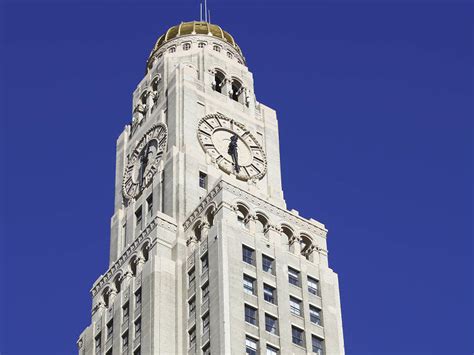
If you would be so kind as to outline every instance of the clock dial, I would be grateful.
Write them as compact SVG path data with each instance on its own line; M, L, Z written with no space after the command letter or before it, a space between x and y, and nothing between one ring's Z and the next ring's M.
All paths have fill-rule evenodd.
M154 175L158 169L158 164L161 159L163 154L166 149L167 139L167 126L161 123L154 126L142 137L128 157L127 165L125 169L122 187L122 191L125 198L130 199L134 198L139 195L144 188L152 181Z
M221 114L212 114L206 116L200 120L197 134L201 145L204 150L218 165L224 172L235 174L238 179L243 180L255 179L260 179L266 174L267 164L265 154L260 144L252 134L241 124Z

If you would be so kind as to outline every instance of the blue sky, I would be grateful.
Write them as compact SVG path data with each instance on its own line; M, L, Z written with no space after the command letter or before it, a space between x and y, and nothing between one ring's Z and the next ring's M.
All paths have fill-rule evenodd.
M213 20L233 35L241 47L254 74L257 99L277 110L280 124L281 164L287 206L327 224L330 264L340 276L346 354L465 354L473 352L472 335L472 19L473 7L468 2L442 1L346 1L209 1ZM131 117L131 93L144 74L145 60L159 35L177 22L198 19L199 0L178 1L67 1L3 1L1 11L1 195L1 325L0 354L73 354L77 337L90 320L90 286L107 269L109 225L113 207L115 140Z

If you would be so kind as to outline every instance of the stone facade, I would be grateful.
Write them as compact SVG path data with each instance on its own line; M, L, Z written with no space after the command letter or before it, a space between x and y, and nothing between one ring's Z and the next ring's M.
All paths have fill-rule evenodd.
M326 238L327 232L324 225L312 219L301 218L296 210L287 211L281 184L278 125L275 111L256 100L252 77L238 46L210 33L178 35L155 47L147 65L147 73L133 94L132 120L117 140L115 196L115 210L111 220L110 267L92 286L92 322L78 338L78 354L241 354L255 350L257 354L304 354L309 353L344 354L341 313L337 275L328 266ZM238 135L239 169L227 154L228 138L233 134Z

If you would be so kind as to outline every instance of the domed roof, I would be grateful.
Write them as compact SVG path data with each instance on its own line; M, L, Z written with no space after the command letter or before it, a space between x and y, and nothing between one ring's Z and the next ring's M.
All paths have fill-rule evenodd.
M183 22L178 25L172 27L167 30L166 33L160 36L149 56L148 61L152 58L155 53L165 44L171 40L182 36L191 35L208 35L224 41L233 46L238 53L242 55L241 51L234 39L229 33L223 30L220 26L206 22L198 21L192 21L190 22Z

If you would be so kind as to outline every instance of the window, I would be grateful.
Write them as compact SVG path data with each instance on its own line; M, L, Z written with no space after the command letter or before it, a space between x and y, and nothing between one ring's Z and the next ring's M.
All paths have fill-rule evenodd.
M210 349L210 343L208 342L202 349L202 351L203 355L209 355L211 354Z
M202 188L207 189L207 174L203 173L204 172L199 172L199 186Z
M195 271L194 267L189 271L188 272L188 286L189 288L194 287L195 283Z
M168 53L173 53L177 50L176 49L175 47L170 47L168 51L170 52Z
M299 271L296 270L290 267L288 269L288 280L290 284L300 287L299 276Z
M318 337L314 335L312 335L312 352L317 354L320 355L324 355L323 344L323 340Z
M133 353L133 355L141 355L141 349L139 346Z
M257 355L257 351L258 341L252 338L247 336L246 339L246 355Z
M208 300L209 296L209 282L206 282L202 287L202 303L203 303Z
M263 254L262 255L262 269L266 272L268 272L272 274L274 273L274 259L270 257Z
M227 57L231 59L233 58L233 54L231 52L227 52Z
M198 48L204 48L206 45L206 43L204 42L199 42L198 44Z
M230 97L235 101L243 103L241 95L242 94L244 89L242 85L238 80L234 79L233 79L231 83L231 92ZM263 231L264 230L260 231L263 232Z
M128 343L129 339L128 335L128 331L126 332L122 335L122 347L124 353L128 347Z
M251 306L246 304L245 307L245 321L250 324L257 325L257 309Z
M222 51L221 50L221 47L217 45L215 45L213 46L213 50L214 50L218 52Z
M209 266L208 261L208 253L206 252L201 258L201 272L203 273L207 271Z
M298 299L294 297L290 296L290 310L292 314L296 315L301 316L301 301Z
M141 331L141 318L137 318L139 319L135 320L134 324L135 334L135 338L136 338L140 337Z
M304 346L304 331L301 329L294 326L292 326L292 342L297 345L302 346Z
M188 302L189 316L192 316L194 314L196 306L195 297L191 298Z
M256 293L255 286L255 282L256 280L252 277L244 274L243 276L243 280L244 292L249 293L247 294L255 295Z
M244 245L242 247L242 257L243 261L249 264L254 265L255 257L255 251L252 249Z
M149 215L150 213L150 216L153 212L153 196L151 193L146 200L147 204L147 211Z
M310 305L309 307L310 319L311 322L318 325L321 325L321 310L314 306Z
M218 92L221 93L222 93L222 89L226 81L225 74L221 72L216 70L214 78L213 89Z
M184 43L183 46L183 50L187 51L188 50L191 48L191 44L189 43Z
M141 288L139 288L135 293L135 309L137 309L141 308L142 301L142 297Z
M113 319L111 319L107 324L106 328L107 330L107 339L109 339L113 337Z
M210 322L209 312L207 312L202 318L202 330L203 334L207 331L209 330L209 326Z
M189 339L189 348L193 348L195 346L196 340L196 330L194 326L188 333Z
M135 213L136 225L137 228L141 229L142 225L142 209L141 207L137 209Z
M276 348L269 345L267 345L266 350L266 355L277 355L279 354L279 350Z
M265 327L266 331L272 334L277 335L278 333L278 322L277 318L272 316L268 314L265 314Z
M264 300L273 304L276 304L276 294L275 296L276 289L269 285L265 284L263 285L264 291Z
M122 307L122 322L127 322L129 318L129 304L127 301Z
M318 295L319 297L319 284L318 280L309 276L307 278L308 292L314 295Z
M100 332L97 336L96 334L95 341L95 350L96 354L100 354L101 350L101 334Z

